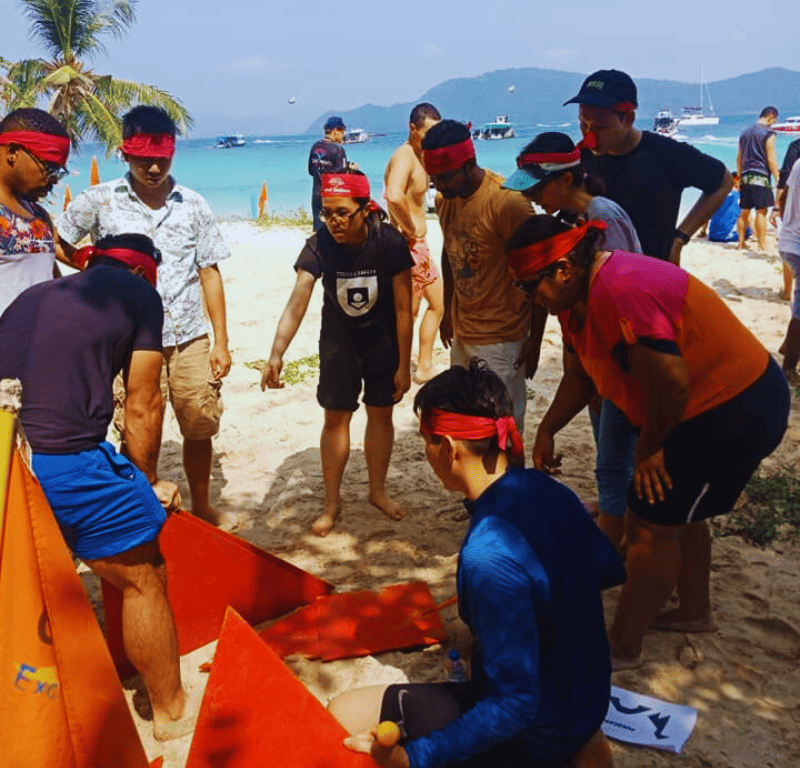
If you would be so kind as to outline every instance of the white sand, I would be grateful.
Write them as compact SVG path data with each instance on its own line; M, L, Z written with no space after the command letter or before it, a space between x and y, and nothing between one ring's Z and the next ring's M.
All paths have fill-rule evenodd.
M261 230L243 222L224 226L235 256L223 265L233 366L224 388L226 413L216 442L211 497L219 509L236 513L242 519L238 535L347 590L381 587L407 580L425 580L439 602L454 594L457 551L466 528L456 496L444 490L427 465L410 404L416 385L395 412L396 441L388 482L389 491L408 505L409 515L401 523L392 522L366 502L367 480L363 449L364 410L353 418L351 456L343 482L344 511L333 533L321 540L307 530L319 510L323 491L318 445L323 413L315 398L315 380L262 394L259 373L244 364L268 356L276 325L294 282L293 264L307 234L297 229ZM614 675L616 685L699 708L698 724L682 756L612 744L617 767L670 766L757 768L800 765L800 568L797 557L800 547L760 550L735 537L714 540L712 589L719 631L708 635L650 632L643 643L648 662L641 670ZM697 240L684 249L684 266L718 291L772 353L776 353L789 319L788 305L777 298L781 277L778 255L767 257ZM444 651L438 646L422 652L383 654L376 658L327 663L300 661L291 665L300 678L322 702L356 685L442 678ZM595 499L594 448L587 416L583 413L557 437L557 449L565 453L563 479L587 501ZM540 369L532 383L525 438L528 446L559 381L561 345L556 321L549 320ZM285 358L289 361L316 353L322 292L317 288L307 315ZM794 398L791 426L780 448L765 463L765 470L796 469L800 460L800 410ZM149 724L136 717L150 759L163 754L166 768L183 767L191 737L163 746L151 740ZM187 494L180 466L180 443L173 416L165 423L161 476L179 481ZM191 686L204 686L207 676L197 672L198 664L212 658L214 644L183 658L184 675ZM454 644L466 651L469 635L452 606L442 613ZM441 232L431 221L431 253L440 253ZM448 361L441 347L435 357L442 368ZM616 596L611 594L607 602L610 617Z

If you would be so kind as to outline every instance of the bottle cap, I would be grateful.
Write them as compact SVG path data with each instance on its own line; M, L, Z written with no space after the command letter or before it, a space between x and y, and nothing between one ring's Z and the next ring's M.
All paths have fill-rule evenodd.
M460 659L460 654L458 650L456 649L452 649L448 652L448 656L451 661L455 661L459 659Z

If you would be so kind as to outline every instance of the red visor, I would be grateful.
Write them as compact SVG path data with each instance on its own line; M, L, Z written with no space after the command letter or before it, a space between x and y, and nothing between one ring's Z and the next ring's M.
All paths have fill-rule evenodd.
M552 164L561 164L570 165L579 162L581 157L580 149L576 148L574 151L566 153L531 153L518 155L517 164L518 168L523 168L524 166L537 165L545 163Z
M428 174L432 175L446 173L456 170L461 167L469 160L476 156L473 140L469 138L461 143L429 150L423 150L423 164Z
M158 158L173 158L175 151L175 137L168 134L156 134L136 133L131 137L123 140L120 149L127 155L135 157Z
M608 227L604 221L589 221L584 225L571 229L547 239L520 248L507 251L507 255L509 268L515 280L523 280L527 277L532 277L543 269L567 255L584 237L590 228L604 230Z
M26 148L42 161L53 162L63 167L67 163L71 141L67 138L46 133L30 131L11 131L0 134L0 145L7 145L15 142Z
M323 174L322 178L321 193L321 197L366 198L370 198L370 187L368 178L360 174Z
M141 267L147 280L155 287L157 280L157 265L154 259L148 255L132 249L118 248L99 249L94 246L87 246L77 250L73 255L72 262L82 269L86 268L91 261L97 257L104 256L120 261L133 268Z
M512 455L523 456L523 444L513 416L505 416L495 420L487 417L480 417L448 412L437 409L433 409L424 413L421 426L423 430L431 434L443 436L447 435L454 439L461 440L479 440L489 438L497 435L500 449L505 451L510 442Z

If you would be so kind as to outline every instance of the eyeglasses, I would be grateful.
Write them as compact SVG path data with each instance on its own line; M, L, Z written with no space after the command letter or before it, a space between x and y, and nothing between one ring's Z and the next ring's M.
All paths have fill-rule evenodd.
M56 183L69 174L69 170L65 167L53 162L43 160L36 155L24 146L20 145L23 150L27 154L35 161L42 171L47 179Z
M532 297L536 292L545 275L542 274L529 281L514 281L513 286L529 297Z
M352 212L346 211L326 211L325 209L321 210L319 215L321 220L324 222L334 222L332 221L348 222L352 220L358 213L364 210L364 206L360 206Z

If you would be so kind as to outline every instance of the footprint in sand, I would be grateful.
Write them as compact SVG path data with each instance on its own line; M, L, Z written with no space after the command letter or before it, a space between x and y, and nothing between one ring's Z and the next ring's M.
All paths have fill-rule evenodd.
M745 621L754 631L755 636L753 639L768 653L782 658L793 659L800 657L800 633L792 626L779 618L765 618L745 617Z

